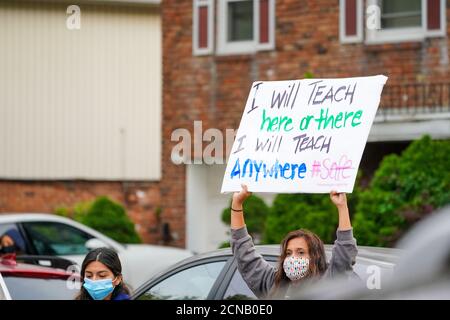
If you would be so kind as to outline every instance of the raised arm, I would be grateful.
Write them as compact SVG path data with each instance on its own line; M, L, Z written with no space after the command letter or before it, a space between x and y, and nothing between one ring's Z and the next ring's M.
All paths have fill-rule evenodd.
M338 210L339 216L339 223L338 230L343 231L352 229L347 202L346 194L344 193L338 193L335 191L330 192L330 197L332 201L336 206Z
M246 186L242 184L242 191L234 193L231 208L231 244L232 250L237 262L238 269L247 284L257 297L262 298L266 298L274 282L275 268L268 263L256 250L250 235L248 233L246 227L244 218L243 205L244 201L251 195Z
M252 194L248 191L248 189L246 185L242 185L242 190L233 194L231 209L231 228L235 230L239 229L245 226L245 221L243 211L243 205L244 201Z
M332 256L328 270L329 276L334 277L340 275L354 276L353 265L355 263L358 250L357 251L356 240L353 236L353 231L350 220L349 212L347 204L346 193L338 193L333 190L330 194L331 201L336 205L339 215L339 225L336 233L337 237L332 250Z

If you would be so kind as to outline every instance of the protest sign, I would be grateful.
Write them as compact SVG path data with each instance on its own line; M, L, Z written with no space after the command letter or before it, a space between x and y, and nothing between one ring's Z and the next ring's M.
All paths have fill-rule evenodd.
M388 77L379 75L368 77L325 79L306 79L300 80L256 82L252 85L226 168L221 192L239 191L243 182L252 192L300 193L327 193L333 190L340 192L352 192L362 154L380 101L381 92Z

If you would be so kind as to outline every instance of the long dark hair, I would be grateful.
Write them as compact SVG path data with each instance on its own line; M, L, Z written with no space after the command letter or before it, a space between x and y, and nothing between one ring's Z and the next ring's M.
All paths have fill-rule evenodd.
M116 252L109 248L103 247L92 250L88 253L83 261L80 274L84 284L85 271L87 267L91 262L98 261L105 265L114 275L116 277L121 276L122 268L120 260ZM111 301L120 294L125 294L129 295L130 291L124 283L123 279L114 289L111 296ZM74 300L93 300L93 299L82 285L80 291Z
M317 235L310 231L304 229L300 229L288 233L282 241L280 247L281 250L279 259L277 263L277 270L275 276L274 285L271 290L270 296L274 297L279 294L280 288L285 286L290 283L290 279L286 275L283 268L283 264L287 254L287 245L290 240L296 238L303 238L306 242L308 246L310 264L309 262L309 273L304 279L309 279L320 278L325 273L327 266L326 257L323 242Z

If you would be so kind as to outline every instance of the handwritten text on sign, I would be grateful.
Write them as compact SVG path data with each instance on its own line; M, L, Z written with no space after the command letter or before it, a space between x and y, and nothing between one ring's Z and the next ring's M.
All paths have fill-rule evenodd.
M254 82L252 86L227 165L222 186L222 192L239 191L242 183L247 184L250 191L260 192L313 193L327 193L332 190L343 192L352 192L358 168L371 126L378 107L383 86L388 78L381 75L369 77L332 79L310 79L286 81Z

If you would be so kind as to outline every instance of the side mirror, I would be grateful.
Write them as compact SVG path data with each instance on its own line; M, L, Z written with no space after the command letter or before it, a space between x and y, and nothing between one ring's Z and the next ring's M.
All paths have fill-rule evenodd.
M102 247L107 247L107 245L102 241L96 238L92 238L87 241L86 240L85 247L90 250L96 249Z

